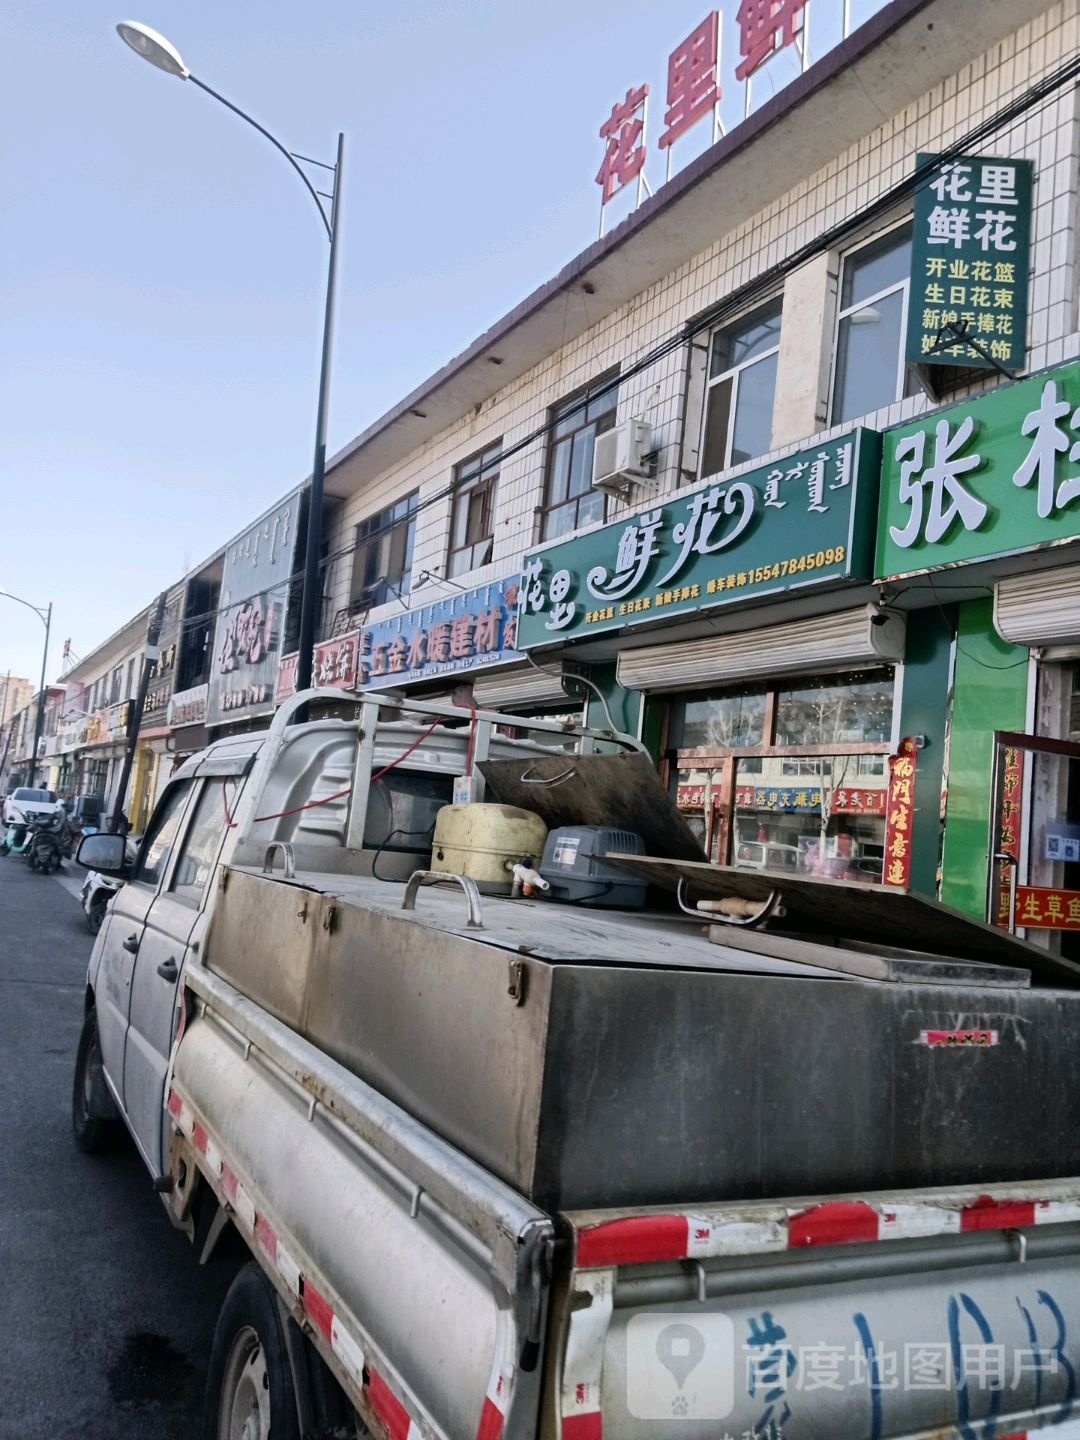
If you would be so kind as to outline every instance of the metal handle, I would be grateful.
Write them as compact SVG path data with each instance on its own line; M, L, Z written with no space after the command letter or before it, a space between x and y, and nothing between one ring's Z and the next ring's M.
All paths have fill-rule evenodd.
M123 949L128 953L135 954L139 947L139 938L137 934L132 934L123 941Z
M483 928L480 895L477 885L472 878L446 872L416 871L409 878L402 903L402 910L415 910L417 890L422 886L453 884L461 887L467 899L468 909L467 928L476 929Z
M698 920L735 927L754 928L778 912L783 897L781 891L773 890L752 915L740 917L726 914L722 912L702 911L687 903L688 886L686 877L681 877L678 883L676 897L680 910Z
M158 976L171 983L176 981L178 973L178 968L177 963L174 957L169 957L168 959L159 964L156 968Z
M275 850L280 850L283 857L283 867L282 878L291 879L295 877L295 857L292 845L287 842L275 841L268 844L265 852L262 870L264 874L273 872L273 858Z
M571 778L577 773L573 766L557 775L549 778L542 777L530 778L534 765L525 770L519 777L520 783L530 785L547 788L563 783Z

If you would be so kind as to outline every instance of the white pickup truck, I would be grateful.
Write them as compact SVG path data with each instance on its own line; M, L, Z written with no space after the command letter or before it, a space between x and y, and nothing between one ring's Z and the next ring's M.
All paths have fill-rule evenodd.
M1049 1440L1080 1437L1080 994L1073 974L1038 951L909 896L864 898L885 915L891 944L873 940L862 891L843 882L777 880L769 929L730 926L686 903L694 885L768 886L768 877L696 865L635 741L548 723L525 741L499 737L500 716L360 695L353 716L294 723L299 707L342 702L341 693L310 691L286 703L268 732L218 742L180 769L159 802L132 870L117 835L85 838L79 859L128 880L111 904L90 962L74 1089L74 1130L81 1149L97 1150L122 1116L172 1217L208 1258L230 1227L247 1252L217 1324L206 1397L209 1440L315 1440L370 1435L409 1440L1007 1440L1045 1430ZM431 874L431 826L456 777L474 770L498 799L533 793L538 811L591 823L606 803L659 841L659 874L679 875L681 907L624 912L481 894L470 881Z

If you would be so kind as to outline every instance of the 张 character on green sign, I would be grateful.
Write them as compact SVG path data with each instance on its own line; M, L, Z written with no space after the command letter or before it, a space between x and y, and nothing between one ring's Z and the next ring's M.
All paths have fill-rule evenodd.
M994 157L964 157L935 164L937 155L919 154L917 168L933 167L916 187L906 357L911 362L1020 369L1025 364L1033 163Z
M882 497L876 575L882 579L958 563L990 559L1080 537L1080 364L1073 363L885 432L883 444Z

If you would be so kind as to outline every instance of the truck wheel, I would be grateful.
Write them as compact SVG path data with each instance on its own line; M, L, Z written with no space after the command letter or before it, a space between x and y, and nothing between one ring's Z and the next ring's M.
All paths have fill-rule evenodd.
M204 1406L204 1440L301 1440L293 1379L275 1291L254 1261L245 1265L231 1285L215 1327Z
M116 1121L101 1115L108 1094L104 1079L94 1010L90 1009L85 1018L77 1049L73 1093L72 1119L74 1139L79 1149L88 1154L100 1153L108 1147L115 1133ZM112 1108L110 1096L107 1107Z

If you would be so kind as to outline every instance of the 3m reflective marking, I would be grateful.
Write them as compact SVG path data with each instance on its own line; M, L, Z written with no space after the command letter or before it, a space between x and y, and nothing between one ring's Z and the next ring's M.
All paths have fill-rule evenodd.
M493 1365L482 1409L476 1440L501 1440L516 1375L515 1355L517 1348L517 1330L509 1311L500 1309L497 1316Z
M1027 1228L1033 1225L1080 1222L1080 1194L1074 1192L1077 1182L1043 1182L1056 1198L1042 1199L1014 1192L1019 1186L1002 1186L997 1194L970 1189L935 1193L923 1203L911 1198L884 1199L878 1196L825 1201L801 1211L786 1211L768 1202L718 1208L715 1212L643 1214L608 1220L583 1217L577 1222L576 1265L580 1272L657 1261L706 1258L986 1231Z
M278 1245L276 1232L267 1220L261 1215L256 1215L255 1234L257 1239L270 1260L274 1263L276 1269L278 1265Z
M997 1046L999 1042L999 1031L992 1029L966 1029L964 1030L923 1030L920 1034L920 1043L931 1048L961 1048L976 1049Z
M334 1353L341 1361L355 1383L362 1388L364 1375L365 1360L361 1348L341 1325L337 1316L333 1315L331 1320L330 1341Z
M277 1242L276 1259L277 1270L290 1292L299 1299L301 1294L302 1282L302 1275L300 1267L290 1253L284 1246L279 1238Z
M379 1373L371 1369L366 1393L372 1409L386 1429L390 1440L422 1440L421 1433L411 1420L406 1409L389 1388Z
M577 1264L585 1269L684 1258L689 1254L690 1220L685 1215L668 1214L625 1218L598 1225L579 1234L577 1240Z
M322 1295L308 1276L302 1276L301 1299L305 1310L314 1325L327 1341L330 1341L333 1318L333 1310L329 1303Z
M608 1269L576 1275L574 1281L575 1295L588 1296L590 1302L576 1308L572 1298L560 1394L560 1440L599 1440L602 1435L602 1384L604 1348L613 1308L615 1270Z

